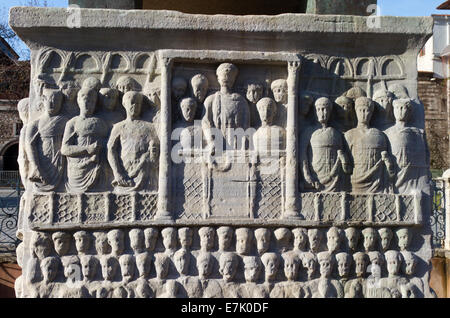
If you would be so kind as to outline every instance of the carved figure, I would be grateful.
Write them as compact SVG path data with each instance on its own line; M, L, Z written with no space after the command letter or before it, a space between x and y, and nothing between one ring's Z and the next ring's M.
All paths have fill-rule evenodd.
M139 85L136 80L129 76L125 75L122 75L124 76L119 77L116 83L116 89L120 92L122 96L126 94L128 92L134 91L138 91L139 89Z
M412 234L409 228L401 228L395 231L396 234L398 243L398 247L399 247L401 251L403 251L407 250L409 246L412 239Z
M28 184L30 168L29 155L26 148L27 141L26 140L27 136L26 136L28 128L29 122L30 102L29 98L25 98L20 100L17 106L18 113L23 125L20 132L19 145L18 156L17 161L19 166L19 170L22 183L26 190Z
M320 266L320 278L315 280L310 283L310 288L317 291L312 294L313 298L344 298L344 291L342 286L338 280L331 279L331 275L333 267L335 261L332 253L328 252L321 252L317 254L317 258Z
M214 248L215 232L213 228L211 227L203 227L198 230L198 232L200 239L200 247L201 251L210 251Z
M154 228L150 227L145 229L144 230L145 242L145 246L148 251L153 251L155 247L158 235L158 230Z
M129 283L134 278L135 270L135 260L133 256L128 254L125 254L120 256L119 261L122 277L122 283L125 284Z
M287 280L286 282L282 282L275 284L270 294L270 298L298 298L302 297L304 292L302 287L299 282L296 281L298 275L299 265L299 261L297 253L290 251L289 252L283 253L282 256L284 263L284 273Z
M194 98L189 97L187 98L183 98L180 103L181 113L181 119L174 125L174 129L182 129L179 137L179 141L183 150L195 149L200 149L202 146L202 135L201 126L194 124L195 114L198 107L197 102Z
M355 252L357 250L360 234L359 230L353 227L350 227L344 230L346 239L347 241L347 245L349 249L351 252Z
M369 124L372 116L374 107L371 99L364 97L359 97L355 103L355 107L358 120L358 126L346 132L345 137L350 148L353 159L353 173L351 177L352 191L358 193L388 193L392 191L391 180L395 175L395 172L391 156L388 152L388 141L386 135L376 128L370 128Z
M111 248L108 242L108 240L107 233L102 231L98 231L93 233L93 235L95 238L95 248L98 254L101 255L105 255L110 253Z
M376 230L372 228L366 228L362 230L363 240L364 238L363 245L366 252L371 251L375 249L377 245L377 240L378 238Z
M278 270L280 262L278 255L275 253L270 253L272 252L268 253L264 253L261 257L261 260L264 266L265 270L265 282L267 283L271 283L275 280Z
M211 254L207 252L203 252L198 255L197 260L197 265L198 271L203 293L202 294L202 298L222 298L222 289L219 283L215 280L209 278L212 272L213 264L213 258Z
M241 255L247 255L251 252L251 248L253 240L253 233L247 228L239 228L235 230L236 238L236 252Z
M218 244L219 250L220 252L227 251L231 248L231 245L233 237L233 230L231 227L225 226L221 226L223 227L220 227L216 230L218 239Z
M382 228L378 230L382 250L385 251L389 250L390 245L393 237L393 233L391 229L389 228Z
M134 253L137 254L144 252L145 248L145 238L144 233L142 229L131 229L129 232L130 246Z
M304 252L300 254L300 260L301 258L303 268L305 268L307 272L307 278L308 280L312 280L316 271L317 261L316 255L310 252Z
M108 243L111 247L111 254L114 256L118 257L123 254L124 248L124 234L122 230L118 229L112 229L114 230L110 230L107 234Z
M246 256L243 258L244 268L244 275L246 283L242 284L239 292L239 296L243 298L266 298L270 296L268 292L263 284L257 284L262 268L262 264L259 258L254 256Z
M304 228L295 228L291 231L294 237L294 241L293 246L294 251L302 252L306 251L306 245L308 241L308 237L307 230Z
M76 102L78 91L81 89L75 81L68 81L63 83L60 85L60 89L62 93L64 98L63 105L63 112L69 116L72 117L72 116L76 116L79 114L79 110Z
M335 106L332 108L335 110L336 118L333 120L331 125L340 131L344 133L350 129L355 128L356 124L356 116L354 106L354 101L346 96L339 96L335 101Z
M88 254L90 252L91 242L91 238L90 233L89 233L85 231L78 231L73 234L73 235L75 243L75 246L78 253L80 255Z
M181 248L184 249L189 250L192 244L193 236L193 231L188 227L185 227L178 229L178 236Z
M165 227L161 232L162 237L163 241L163 245L165 249L165 253L169 255L173 255L177 247L177 232L175 228L171 227Z
M259 127L261 124L260 118L257 111L256 106L258 102L263 96L263 91L264 89L262 84L253 78L246 83L246 98L248 102L250 117L250 127Z
M52 238L55 251L60 257L67 255L70 249L71 245L71 237L69 233L61 231L52 234Z
M323 235L322 231L319 229L308 229L308 233L309 247L311 252L316 253L318 252L321 246Z
M91 282L95 280L98 268L100 264L99 260L95 257L91 255L82 255L80 258L81 267L81 271L83 275L83 282L87 285Z
M170 259L166 254L160 253L156 253L154 263L156 273L156 277L149 280L149 284L152 290L154 291L155 297L162 297L163 293L165 292L164 287L169 271L169 265Z
M204 101L207 95L209 84L207 77L202 74L197 74L192 77L190 81L190 85L191 95L196 99L199 104L203 104ZM196 118L200 118L197 115Z
M352 257L350 254L343 252L336 254L335 258L336 258L338 270L339 277L340 277L343 284L348 280L350 274L350 270L352 262Z
M285 127L287 120L287 113L288 93L288 87L286 79L276 79L271 84L271 89L274 99L277 104L277 115L275 119L275 124L281 127Z
M110 131L114 125L119 122L125 119L124 114L118 109L119 99L119 91L115 89L111 88L102 88L99 90L98 99L99 105L101 106L101 110L99 112L99 116L106 122L109 127Z
M331 227L327 232L327 247L328 251L332 253L337 253L335 252L339 251L341 240L341 230L336 227Z
M366 272L366 268L368 264L368 258L366 254L362 252L358 252L354 254L353 253L353 258L355 265L355 273L357 278L364 278L364 276Z
M255 236L258 254L261 255L265 253L270 247L270 241L271 233L269 229L263 228L259 228L254 231L254 236Z
M393 125L394 121L393 115L393 111L392 107L393 107L394 94L385 89L381 89L376 91L375 92L373 98L375 105L375 115L373 119L373 125L377 127L381 130L384 130L388 128Z
M222 276L221 289L222 287L223 297L228 298L238 298L239 284L234 282L233 281L237 271L238 263L238 259L237 255L231 252L225 252L220 255L219 262L219 272Z
M139 254L138 253L135 257L136 267L137 267L139 276L138 279L148 279L149 277L152 266L152 259L149 253L148 252L144 252Z

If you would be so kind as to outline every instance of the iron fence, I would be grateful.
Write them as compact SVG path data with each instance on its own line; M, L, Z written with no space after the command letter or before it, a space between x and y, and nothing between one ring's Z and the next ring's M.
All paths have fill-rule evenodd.
M11 253L15 253L15 250L20 241L16 236L16 232L18 223L18 218L20 201L23 191L20 179L20 174L16 171L0 171L0 254Z
M433 248L444 248L445 232L445 198L445 182L440 179L433 179L432 183L433 197L433 204L431 217L430 222L432 230L432 242Z

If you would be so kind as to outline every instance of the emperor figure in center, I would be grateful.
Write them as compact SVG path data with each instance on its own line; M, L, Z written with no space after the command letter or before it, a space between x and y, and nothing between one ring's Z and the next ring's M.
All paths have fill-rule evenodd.
M344 136L336 129L328 125L333 105L328 98L324 97L318 99L315 104L315 108L317 124L307 129L302 136L300 143L300 151L301 167L305 180L305 190L316 190L328 192L338 192L347 190L348 186L347 175L351 173L351 166L347 157L344 151Z
M214 94L207 97L205 101L205 114L202 120L202 126L211 154L215 154L215 147L214 142L219 136L214 137L214 127L221 132L224 139L227 143L228 149L232 149L236 150L240 147L242 140L236 140L236 133L235 129L241 128L245 130L249 127L250 123L249 107L245 97L237 93L232 92L235 81L238 74L238 70L236 66L230 63L223 63L217 68L216 73L218 81L220 85L220 90Z

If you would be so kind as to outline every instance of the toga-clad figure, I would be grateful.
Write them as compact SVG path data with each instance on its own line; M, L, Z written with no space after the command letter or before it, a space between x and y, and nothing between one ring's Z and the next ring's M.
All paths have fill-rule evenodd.
M64 135L61 153L67 157L67 179L66 187L68 192L77 193L102 190L101 188L104 175L103 170L105 140L108 134L108 126L102 119L94 115L96 108L98 94L96 89L92 89L84 88L79 91L77 100L80 110L80 115L73 118L67 123Z
M354 166L351 178L352 187L352 191L356 193L392 193L391 179L395 176L395 171L392 159L389 153L389 146L387 137L383 132L375 128L370 128L369 124L373 113L374 107L372 100L366 97L359 97L355 103L355 108L358 121L357 127L346 132L345 138L351 151Z
M159 141L154 126L150 123L140 119L143 95L138 92L131 91L124 94L123 103L127 113L127 119L114 125L107 145L108 151L108 160L112 168L114 176L114 180L112 184L118 192L145 191L155 190L157 187L157 160L159 152Z
M205 114L202 120L202 128L211 153L214 154L215 150L214 142L214 128L218 129L221 133L228 145L229 149L237 149L237 145L244 141L235 140L234 129L241 128L245 130L249 127L250 122L249 107L245 98L239 94L231 92L238 74L238 70L236 66L230 63L223 63L217 69L216 73L218 81L220 85L220 91L207 97L205 101Z
M345 191L348 187L346 175L351 173L351 168L348 158L345 154L344 149L344 136L336 129L328 125L329 120L332 112L333 104L328 98L322 97L317 100L315 104L315 110L318 123L315 125L307 128L302 135L300 143L300 150L301 168L306 182L304 186L305 190L316 190L328 192L336 192Z

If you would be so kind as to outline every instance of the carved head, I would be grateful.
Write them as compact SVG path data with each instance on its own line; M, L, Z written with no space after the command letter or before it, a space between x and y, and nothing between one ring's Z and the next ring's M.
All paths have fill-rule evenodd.
M327 248L329 252L333 253L339 250L341 239L341 230L336 227L331 227L327 232Z
M262 264L259 258L254 256L246 256L243 258L244 268L244 274L246 282L255 282L258 280L261 270Z
M250 229L246 228L239 228L235 230L236 238L236 252L239 254L245 255L249 253L250 253L253 239L252 232Z
M145 248L145 238L144 233L142 229L136 229L131 229L129 232L130 246L132 250L133 250L135 254L138 254L143 252Z
M282 254L282 258L284 262L284 273L288 281L292 281L296 280L298 274L299 266L299 259L296 253L291 251Z
M308 239L307 230L304 228L296 228L292 230L292 233L294 237L294 242L293 244L294 250L306 251L306 245L308 241Z
M97 272L97 268L99 264L99 262L97 258L91 255L83 255L80 257L81 267L82 273L85 280L89 281L93 281Z
M277 112L277 106L276 102L272 99L268 97L266 97L259 100L256 105L261 121L263 126L270 126L273 122Z
M135 271L135 260L133 256L128 254L125 254L120 256L119 261L122 277L124 281L129 281L133 279Z
M90 90L94 90L97 92L98 92L101 86L101 84L100 80L94 77L88 77L83 81L81 89Z
M185 227L178 229L178 236L180 243L181 247L185 249L189 249L192 244L193 236L193 232L190 228L186 227Z
M200 279L207 279L210 275L212 271L212 258L211 254L206 252L201 252L197 258L197 267Z
M40 265L42 274L43 276L44 282L47 283L53 282L56 278L58 272L59 266L59 262L58 258L54 257L47 257L42 260Z
M52 234L52 237L54 248L56 252L59 256L63 256L67 254L69 251L71 244L71 236L69 233L60 231L61 232L56 232Z
M364 277L364 276L368 262L368 258L366 254L362 252L358 252L354 254L353 255L353 259L355 263L355 273L357 277Z
M175 228L171 227L165 227L161 232L161 233L163 240L163 244L166 250L172 250L176 249L177 245L177 232Z
M175 265L176 268L180 275L187 275L189 272L190 260L190 256L189 252L185 249L179 249L174 255L173 257Z
M357 248L359 240L360 234L359 230L353 227L350 227L344 230L347 241L348 246L350 250L355 251Z
M274 98L277 103L283 104L287 104L288 100L288 88L287 81L284 79L277 79L271 83L271 88Z
M69 280L76 281L80 281L81 279L81 269L79 257L77 256L71 255L73 256L68 256L61 258L62 264L63 262L64 274L65 278Z
M412 236L409 228L401 228L396 231L397 241L398 239L398 245L401 251L407 250L411 241Z
M129 91L124 94L122 102L127 114L127 118L134 120L139 118L141 114L143 98L143 96L141 93L134 91Z
M399 251L391 250L387 250L384 255L386 260L387 268L389 275L390 276L394 276L398 275L400 268L402 260L402 256Z
M129 76L122 76L117 80L116 85L117 90L121 92L122 94L126 94L127 92L134 91L138 91L139 89L139 85L136 80Z
M145 243L146 249L150 251L153 251L155 247L158 236L158 230L154 228L151 227L149 228L144 229Z
M289 249L291 248L292 234L290 230L286 228L279 228L274 231L274 236L278 247L281 253L283 253Z
M373 100L382 108L380 109L384 114L386 116L390 116L392 113L392 105L394 97L392 93L385 89L376 90L373 96Z
M152 260L150 254L146 252L142 252L144 253L137 254L136 257L136 266L138 270L140 278L141 277L147 278L149 276L151 269L152 264Z
M317 257L320 268L320 274L322 278L329 278L331 275L334 263L334 261L333 254L327 251L325 252L321 252L317 254Z
M366 97L359 97L355 102L355 108L356 114L358 121L358 123L369 125L373 113L374 107L372 100Z
M320 97L322 98L317 99L315 103L315 111L318 122L322 124L327 124L330 118L332 112L333 106L333 104L330 99L325 97Z
M222 276L224 281L227 282L231 282L233 279L236 273L238 264L238 259L237 255L231 252L225 252L220 255L219 262L219 272Z
M314 254L310 252L303 252L300 257L302 262L303 267L307 269L308 280L309 278L310 280L313 276L316 270L317 259L316 258L315 254Z
M352 118L352 117L354 110L354 104L353 100L345 96L339 96L335 101L336 111L338 118L345 120L353 119Z
M52 250L52 246L51 241L50 234L43 232L33 232L31 239L31 253L41 260L47 257L51 254Z
M43 94L42 97L44 108L46 112L49 116L54 116L59 114L61 110L62 105L63 97L62 93L58 90L52 89L47 89L47 88L43 90Z
M299 111L299 115L304 116L306 116L307 115L314 104L314 99L313 95L309 92L303 91L300 95Z
M194 96L197 101L201 103L205 100L207 94L209 83L207 77L202 74L196 74L191 78L190 83L190 87L192 96Z
M17 107L19 113L19 117L25 126L28 122L29 114L30 106L29 108L30 99L28 98L24 98L19 101Z
M89 233L85 231L78 231L73 234L76 250L77 248L78 253L82 254L86 254L89 253L90 248L91 244L91 237Z
M255 104L262 98L263 94L263 85L255 80L252 80L247 83L247 87L246 96L247 100L252 103Z
M161 105L160 94L160 83L158 80L155 84L155 82L147 82L144 87L143 93L147 96L148 100L152 103L153 106L159 109L160 109Z
M201 250L205 251L209 251L213 249L214 245L215 232L213 228L211 227L203 227L198 230L198 233L200 238L200 242Z
M352 87L354 88L350 88L347 92L346 91L343 95L353 100L354 101L359 98L362 97L367 97L367 95L365 91L362 88L358 87Z
M369 260L371 264L375 264L379 266L382 266L384 263L384 258L382 254L380 252L376 251L371 251L367 253L369 258Z
M108 242L107 233L102 231L96 231L98 232L94 232L93 234L95 238L95 248L98 254L101 255L105 255L110 253L110 251L111 247L110 247Z
M155 265L156 274L157 278L161 279L165 279L167 277L169 270L169 263L170 259L165 254L159 253L155 255L154 267Z
M308 229L308 238L309 242L310 250L315 253L319 251L322 239L322 231L319 229Z
M117 259L114 257L109 255L105 255L100 258L100 260L102 272L103 279L109 281L113 281L115 278L118 268L119 265Z
M394 84L389 87L389 91L393 93L396 99L408 99L409 97L408 91L406 87L400 84Z
M85 117L89 117L93 115L96 109L96 107L98 96L97 91L93 89L89 89L83 88L78 93L77 98L77 102L80 109L80 115Z
M366 228L362 230L363 240L364 238L363 245L364 247L366 252L374 250L376 248L377 238L377 233L375 229L371 228Z
M393 102L394 116L397 122L408 122L412 111L412 101L409 99L398 99Z
M403 257L402 270L406 275L414 275L416 266L417 264L417 256L414 254L408 251L402 251L401 253Z
M349 275L352 262L352 258L350 254L343 252L336 254L336 258L338 269L339 276L342 278L347 278Z
M101 106L105 109L111 111L115 110L118 102L119 95L119 91L115 89L111 88L101 88L99 92L99 101Z
M238 74L238 70L236 66L230 63L223 63L217 68L216 72L217 78L219 83L221 87L225 87L229 89L233 87Z
M375 263L372 263L368 266L367 271L371 273L372 278L379 279L381 278L381 267L380 265Z
M230 227L226 226L222 226L217 229L217 233L219 249L221 251L226 251L230 249L233 237L233 229Z
M266 253L261 256L261 260L264 266L265 270L265 277L266 281L270 281L274 280L278 271L280 261L278 255L275 253Z
M270 245L270 240L271 234L269 229L263 228L259 228L254 231L255 239L256 237L257 248L259 255L263 254L269 249Z
M62 93L63 94L65 99L69 101L75 101L77 94L80 89L80 87L73 81L67 81L62 84L60 88Z
M197 107L197 101L193 98L189 97L187 98L183 98L180 103L181 113L182 111L183 118L186 122L191 123L194 121Z
M179 100L185 95L187 87L187 83L185 79L181 77L174 77L172 81L172 85L171 90L172 88L172 94L175 100L179 101Z
M392 230L389 228L382 228L378 230L381 246L383 251L385 251L389 249L393 234Z
M108 243L111 247L111 251L113 255L118 256L122 254L124 249L124 234L122 230L118 229L114 229L112 230L111 230L107 233Z

